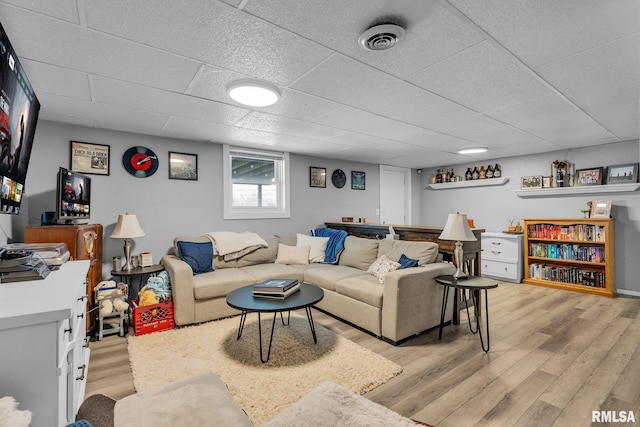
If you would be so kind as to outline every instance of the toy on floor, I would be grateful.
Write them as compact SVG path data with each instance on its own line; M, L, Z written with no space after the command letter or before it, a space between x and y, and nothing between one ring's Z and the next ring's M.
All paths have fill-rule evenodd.
M129 304L121 297L126 294L126 288L121 284L116 284L116 282L111 280L112 281L102 281L96 286L97 292L96 299L99 303L100 308L99 313L102 317L110 315L114 310L120 312L126 311L129 307Z

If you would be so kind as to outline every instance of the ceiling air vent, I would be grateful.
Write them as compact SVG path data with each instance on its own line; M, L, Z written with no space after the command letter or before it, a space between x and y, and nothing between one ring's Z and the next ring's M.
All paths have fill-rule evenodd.
M393 24L383 24L374 26L365 31L358 39L360 46L365 49L371 51L380 51L389 49L396 45L404 36L407 32L401 26Z

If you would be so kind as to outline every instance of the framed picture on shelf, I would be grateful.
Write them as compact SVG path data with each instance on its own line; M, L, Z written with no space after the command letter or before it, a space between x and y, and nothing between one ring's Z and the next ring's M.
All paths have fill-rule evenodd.
M72 171L86 174L105 175L110 175L110 145L97 144L74 141L70 141L70 168Z
M635 183L638 181L638 163L632 163L628 164L622 164L618 165L608 166L608 170L606 182L608 184Z
M543 177L538 175L539 176L525 176L521 177L521 189L538 189L543 188Z
M603 183L604 167L595 167L597 168L581 169L576 169L575 184L577 186L581 186L600 185Z
M174 152L169 151L169 179L186 180L198 180L198 161L197 154Z
M543 176L542 179L542 188L551 188L552 185L551 176Z
M310 187L326 188L326 168L314 167L310 167Z
M609 218L611 211L611 200L594 200L596 201L591 201L590 218Z
M356 171L352 171L351 174L351 188L355 190L365 190L366 181L365 180L366 177L365 172Z

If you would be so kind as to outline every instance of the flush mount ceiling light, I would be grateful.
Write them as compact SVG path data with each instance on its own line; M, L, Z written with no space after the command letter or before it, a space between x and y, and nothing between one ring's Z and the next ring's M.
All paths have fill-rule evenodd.
M483 153L488 151L488 147L473 147L469 148L463 148L457 151L458 154L474 154Z
M277 87L268 83L251 79L240 79L229 83L226 88L229 95L233 100L241 104L253 107L263 107L271 105L277 102L280 96L280 92Z
M389 49L393 47L403 38L406 33L404 28L395 24L383 24L374 26L362 33L358 39L358 42L363 49L370 51L380 51Z

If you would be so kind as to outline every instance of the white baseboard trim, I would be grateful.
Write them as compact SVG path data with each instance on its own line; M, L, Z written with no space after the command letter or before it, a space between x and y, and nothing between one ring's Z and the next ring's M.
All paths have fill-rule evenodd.
M627 295L631 296L640 297L640 293L639 291L621 290L617 290L615 291L619 294Z

